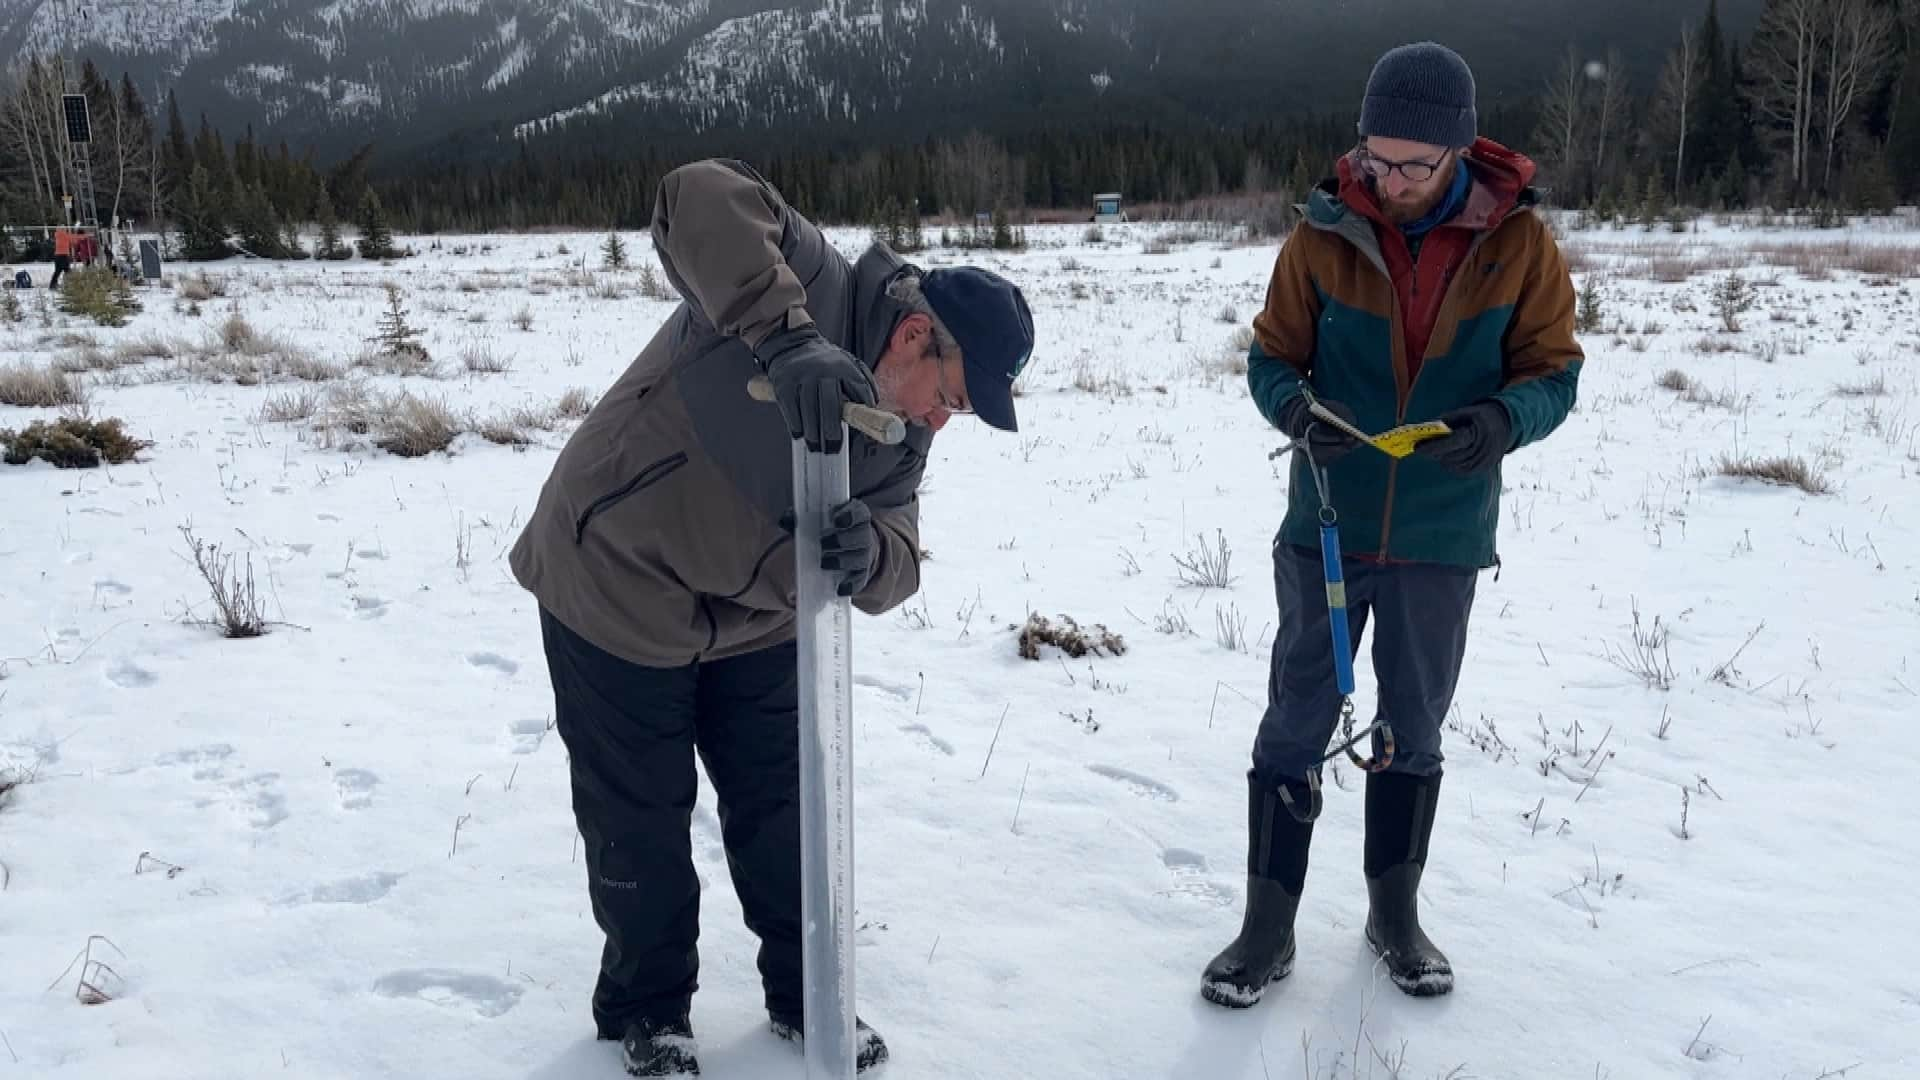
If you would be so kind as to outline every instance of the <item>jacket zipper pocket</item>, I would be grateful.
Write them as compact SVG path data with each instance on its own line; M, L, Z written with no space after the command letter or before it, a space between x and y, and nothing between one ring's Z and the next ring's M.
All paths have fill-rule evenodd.
M586 528L593 517L629 496L650 486L685 464L688 458L683 450L653 463L624 485L597 498L585 508L577 520L575 534L576 546L583 541Z

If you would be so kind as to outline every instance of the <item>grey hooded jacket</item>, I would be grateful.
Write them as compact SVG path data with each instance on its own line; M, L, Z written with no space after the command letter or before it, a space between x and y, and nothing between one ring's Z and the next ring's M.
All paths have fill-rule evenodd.
M750 167L736 160L709 160L682 166L661 181L651 224L655 251L683 302L581 424L561 453L508 560L515 579L561 622L603 650L636 664L667 668L771 647L794 638L794 546L778 520L791 507L791 439L777 407L748 397L746 382L759 371L752 351L778 329L810 325L872 369L906 309L887 295L886 285L910 267L878 243L852 264ZM867 502L879 540L874 575L853 604L870 615L888 611L918 591L920 558L917 493L933 431L910 424L905 442L887 447L852 431L847 444L853 494Z

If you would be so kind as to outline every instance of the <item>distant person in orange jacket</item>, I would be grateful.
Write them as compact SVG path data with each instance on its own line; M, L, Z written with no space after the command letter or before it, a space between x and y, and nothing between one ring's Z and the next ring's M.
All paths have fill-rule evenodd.
M71 266L77 237L70 231L64 228L55 230L54 239L54 270L49 282L49 288L58 288L62 277Z

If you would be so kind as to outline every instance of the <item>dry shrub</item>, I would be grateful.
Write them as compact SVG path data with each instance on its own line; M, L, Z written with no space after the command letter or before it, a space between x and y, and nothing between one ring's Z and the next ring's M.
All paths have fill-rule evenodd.
M311 389L300 389L275 395L263 403L259 416L263 422L288 423L311 419L319 412L322 401L321 393Z
M192 302L202 302L227 295L227 280L222 276L210 276L203 272L196 274L182 276L176 282L176 293L182 299Z
M46 461L60 468L96 468L102 463L122 464L136 460L137 453L154 445L149 441L134 439L126 434L119 418L95 421L80 417L63 417L53 422L38 421L19 432L0 430L0 446L4 446L4 461L11 465L23 465L36 458Z
M418 397L404 390L396 394L375 394L358 382L334 387L318 411L315 428L330 445L343 433L367 438L376 446L400 457L418 457L445 450L461 433L473 429L470 420L455 412L444 399Z
M1059 615L1060 622L1056 624L1038 613L1030 615L1024 627L1019 630L1018 652L1024 659L1039 660L1042 645L1051 645L1071 657L1080 658L1090 654L1123 655L1126 647L1123 639L1099 623L1085 630L1071 616Z
M1836 396L1856 398L1885 396L1890 392L1884 374L1877 373L1873 376L1863 378L1859 381L1836 384L1833 392Z
M354 366L377 374L403 377L412 376L432 378L440 375L439 366L422 347L405 345L394 348L370 348L362 351L353 362Z
M1104 365L1098 364L1092 354L1084 354L1076 361L1073 371L1072 385L1083 392L1111 398L1130 397L1134 392L1134 387L1124 373L1110 362Z
M474 432L491 443L516 447L530 446L533 440L530 431L539 425L528 422L539 419L525 410L517 410L510 413L487 418L479 421Z
M0 404L23 407L57 407L82 405L85 401L84 386L56 367L40 367L20 361L0 368Z
M510 357L494 352L490 347L483 345L474 345L462 353L462 364L468 372L476 374L499 374L508 371L511 365Z
M418 457L444 450L468 427L442 398L425 398L403 391L399 394L385 398L374 416L372 425L375 445L400 457Z
M208 588L215 608L215 616L191 619L196 623L217 628L226 638L251 638L265 635L270 624L266 617L254 583L250 554L245 557L244 569L234 566L235 556L221 551L220 545L207 543L194 536L190 526L182 526L180 530L190 547L195 565Z
M1658 378L1657 384L1660 388L1683 394L1690 392L1694 389L1695 384L1691 377L1678 369L1669 369Z
M592 393L584 387L573 387L562 394L553 407L554 413L557 417L567 419L581 419L588 415L596 403Z
M1761 458L1745 455L1736 458L1722 455L1715 466L1719 475L1740 479L1751 479L1775 485L1795 487L1809 494L1819 495L1830 494L1832 489L1825 476L1806 462L1803 458L1784 456Z

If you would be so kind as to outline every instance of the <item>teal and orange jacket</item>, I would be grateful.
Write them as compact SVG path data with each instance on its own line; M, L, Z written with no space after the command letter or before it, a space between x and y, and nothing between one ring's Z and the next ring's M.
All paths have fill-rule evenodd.
M1513 422L1513 451L1545 437L1561 424L1575 403L1584 354L1574 335L1576 296L1566 265L1545 222L1534 212L1533 162L1483 137L1463 157L1473 182L1462 211L1427 235L1415 259L1403 235L1385 216L1348 156L1339 162L1338 179L1316 188L1276 260L1263 311L1254 319L1248 378L1253 401L1271 424L1306 385L1316 397L1350 406L1362 430L1378 433L1490 398L1503 404ZM1461 477L1418 454L1398 460L1363 445L1331 465L1326 474L1344 554L1387 562L1427 562L1479 568L1495 565L1501 470ZM1302 454L1292 454L1288 505L1278 540L1303 547L1318 548L1320 496Z

